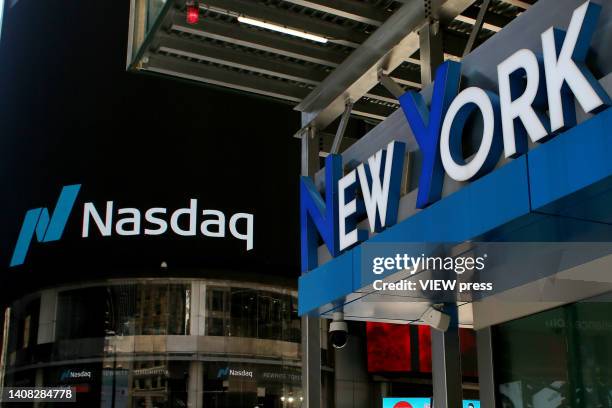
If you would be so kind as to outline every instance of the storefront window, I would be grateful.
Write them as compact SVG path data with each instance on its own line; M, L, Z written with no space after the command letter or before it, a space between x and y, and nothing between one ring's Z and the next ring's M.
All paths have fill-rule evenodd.
M297 313L297 299L290 295L268 291L264 291L242 288L232 288L210 287L207 292L208 300L208 325L207 334L213 336L245 337L296 342L300 342L300 320Z
M127 284L104 287L84 288L61 292L58 296L57 336L59 340L110 336L141 335L189 335L190 314L188 304L190 293L190 285L178 284Z
M499 406L506 408L531 407L612 407L612 303L605 301L589 301L566 306L503 324L496 327L494 331L494 349L497 389Z

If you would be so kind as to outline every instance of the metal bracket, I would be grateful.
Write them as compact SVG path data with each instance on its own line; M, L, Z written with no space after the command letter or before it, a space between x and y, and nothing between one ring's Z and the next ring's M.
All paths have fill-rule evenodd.
M397 99L405 93L404 89L391 78L388 75L384 74L382 70L378 70L378 80L380 84L384 87Z
M476 40L478 36L481 31L484 24L484 20L490 4L491 0L483 0L475 23L471 32L463 54L463 58L470 53L474 47Z
M342 140L347 127L350 116L353 106L353 102L350 100L346 102L346 103L344 112L342 116L337 130L335 135L330 154L338 154Z

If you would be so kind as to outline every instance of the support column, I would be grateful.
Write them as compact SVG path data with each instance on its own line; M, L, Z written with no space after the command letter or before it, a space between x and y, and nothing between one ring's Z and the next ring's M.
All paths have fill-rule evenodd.
M492 345L492 338L491 327L476 331L478 371L479 375L480 400L483 407L495 408L495 392L494 371Z
M8 353L8 340L10 328L11 308L7 307L4 312L2 330L2 341L0 351L0 393L3 389L5 384L5 376L6 368Z
M321 389L322 385L321 380L321 354L320 331L320 319L317 317L303 316L301 321L302 325L301 329L302 333L302 385L304 396L304 408L321 408Z
M188 395L187 408L203 408L203 363L199 361L191 361L189 369L188 390Z
M321 320L317 317L303 316L301 320L302 362L302 386L304 397L303 408L320 408L322 397L321 389L322 385L321 380ZM312 177L319 168L319 141L314 128L309 128L302 134L301 161L301 172L302 176L308 176Z
M460 352L458 320L458 313L456 304L446 304L444 308L444 313L449 314L451 318L451 322L447 331L443 332L433 329L431 338L432 346L432 364L434 404L436 408L456 408L462 406L462 382Z
M206 283L199 281L194 281L191 285L190 312L190 321L189 334L193 336L202 336L206 335Z
M55 337L57 305L57 290L46 290L41 293L40 302L39 322L38 327L37 344L43 344L55 342Z
M421 72L421 82L423 86L433 83L435 71L444 61L443 40L443 36L441 27L437 18L437 10L440 4L435 0L425 0L425 9L429 22L423 26L419 32Z

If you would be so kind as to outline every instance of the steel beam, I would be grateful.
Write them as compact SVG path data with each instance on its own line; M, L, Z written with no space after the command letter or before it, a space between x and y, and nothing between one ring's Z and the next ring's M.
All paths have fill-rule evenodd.
M270 6L266 6L261 3L250 0L207 0L200 6L218 13L229 15L237 17L242 15L286 27L288 27L327 38L331 42L347 46L356 48L367 39L368 35L364 32L355 30L344 26L287 10Z
M421 63L421 82L423 86L425 86L433 82L435 72L438 66L444 62L443 35L439 22L435 21L424 25L419 32L419 37L420 45L419 52Z
M502 30L502 27L493 24L485 21L482 26L483 29L494 32L498 32ZM470 17L463 15L459 15L456 19L456 20L467 24L474 25L476 24L477 20L471 17Z
M343 139L345 131L349 121L353 105L352 101L348 101L346 104L345 110L342 116L336 133L333 141L332 146L330 153L335 154L339 153L339 149Z
M484 28L487 29L487 24L488 24L494 27L489 30L491 31L500 31L497 29L501 29L511 22L514 18L496 13L492 11L487 14L485 19L485 23ZM478 15L480 8L475 6L472 6L465 10L457 19L461 21L461 19L466 18L472 20L470 24L474 23Z
M486 14L488 10L491 0L483 0L482 4L481 4L478 16L474 25L471 32L463 54L464 57L471 52L480 33L484 23Z
M379 80L382 86L387 89L389 93L390 93L397 99L405 93L404 89L399 86L395 81L383 73L379 72Z
M195 39L186 39L181 37L165 34L158 34L157 42L159 51L172 54L246 70L276 77L300 82L312 85L319 84L328 74L322 70L313 69L301 64L285 61L280 61L241 51L217 45L211 42L199 41Z
M353 105L352 113L353 115L376 120L379 121L385 120L395 109L387 106L383 104L374 103L363 100L360 100Z
M308 93L308 89L297 86L292 84L255 75L247 74L200 63L169 56L157 55L152 55L148 57L148 62L142 67L147 71L171 75L183 78L258 94L293 102L298 102Z
M518 0L502 0L503 2L514 6L520 8L525 9L525 10L531 7L531 4L528 3L524 1Z
M160 52L213 63L299 82L311 85L317 85L324 79L327 73L321 70L312 69L300 64L287 61L276 61L256 55L251 55L243 52L201 41L193 40L167 34L159 34L156 40L157 50ZM383 102L397 104L396 99L388 96L379 89L374 89L364 96ZM376 114L375 119L379 118L381 114Z
M287 2L295 4L315 10L363 23L376 26L380 26L384 21L390 17L391 13L367 3L353 0L286 0Z
M297 103L308 93L308 89L294 84L247 73L243 73L167 55L153 55L148 56L148 62L143 65L143 69L150 72L174 76L181 78L253 93L292 102ZM394 109L382 104L360 101L353 107L353 115L381 121L392 113Z
M419 49L419 39L415 31L426 22L423 4L419 1L413 1L405 4L398 10L337 68L298 105L296 109L304 113L307 121L319 129L323 129L344 112L344 103L347 99L358 100L378 83L378 70L388 73L393 71L408 57ZM474 0L445 0L439 11L442 22L451 21L474 2Z
M332 50L328 48L315 45L308 42L261 30L251 29L236 23L229 23L211 19L204 20L194 25L187 25L185 14L177 12L173 15L172 20L171 30L174 31L217 40L241 46L285 56L330 67L338 67L346 57L344 53Z
M393 80L399 84L402 85L420 89L422 86L420 80L420 61L415 59L415 65L419 65L419 69L413 70L409 68L398 67L390 73L387 70L386 74Z

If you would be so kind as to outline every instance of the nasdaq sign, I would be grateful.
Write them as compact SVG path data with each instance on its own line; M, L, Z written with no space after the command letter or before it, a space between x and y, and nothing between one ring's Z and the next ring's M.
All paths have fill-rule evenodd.
M204 237L223 238L227 236L227 230L236 239L244 241L246 250L250 252L254 247L254 214L241 212L231 215L228 221L224 212L214 209L200 209L198 199L191 198L188 206L171 211L164 207L155 207L144 209L130 207L118 208L114 201L106 201L103 206L98 206L93 202L84 202L82 211L81 238L88 238L93 235L108 237L115 235L122 236L157 236L166 234L171 232L179 236L192 237L199 235ZM33 238L42 243L57 241L61 239L82 185L71 185L63 187L52 214L45 208L37 208L27 211L19 233L10 263L11 267L20 265L24 263Z

